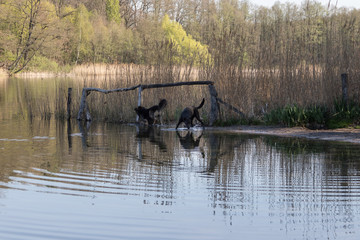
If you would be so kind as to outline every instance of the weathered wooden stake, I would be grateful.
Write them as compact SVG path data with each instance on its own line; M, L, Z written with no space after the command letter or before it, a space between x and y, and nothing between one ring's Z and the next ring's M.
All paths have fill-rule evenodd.
M91 121L91 116L89 110L89 109L86 102L86 98L88 94L88 90L87 88L83 88L82 95L80 102L80 108L79 110L77 119L80 120L81 120L85 110L86 120L87 121Z
M217 92L214 85L213 84L209 84L209 90L211 98L211 108L210 113L209 124L211 127L218 118L219 116L219 106L217 100Z
M348 102L348 75L347 73L343 73L342 75L341 73L342 85L342 97L343 101L347 106Z
M89 109L88 105L85 101L85 113L86 119L87 121L91 121L92 120Z
M78 120L82 120L83 115L86 103L86 88L83 88L82 93L82 95L80 101L80 105L78 114L77 118Z
M141 97L142 91L142 87L141 85L138 89L138 107L141 106ZM140 121L139 120L139 116L137 115L136 115L136 122Z
M71 97L72 93L72 88L68 88L68 92L67 105L67 119L68 121L71 117L71 107L72 95Z

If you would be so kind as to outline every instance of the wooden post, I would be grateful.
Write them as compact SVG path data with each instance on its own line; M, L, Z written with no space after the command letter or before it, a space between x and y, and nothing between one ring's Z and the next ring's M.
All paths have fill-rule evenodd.
M78 120L82 120L85 107L86 103L86 88L83 88L82 92L82 96L81 97L79 110L77 118Z
M342 85L342 97L343 101L347 106L348 102L348 75L347 73L343 73L342 75L341 73Z
M91 121L92 120L91 117L88 105L85 101L85 111L86 121Z
M84 112L85 110L86 119L87 121L91 121L91 116L86 102L86 98L88 94L88 90L87 88L83 88L82 95L80 102L80 108L79 110L77 119L80 120L82 120Z
M138 107L141 106L141 99L142 89L143 89L141 85L140 85L138 89ZM140 116L136 115L136 122L139 122L139 117Z
M209 120L209 124L211 127L218 118L219 116L219 106L217 100L217 92L214 85L213 84L209 84L209 90L211 98L211 107Z
M72 88L68 88L68 92L67 107L67 119L68 121L71 117L71 107L72 95L71 97L72 93Z

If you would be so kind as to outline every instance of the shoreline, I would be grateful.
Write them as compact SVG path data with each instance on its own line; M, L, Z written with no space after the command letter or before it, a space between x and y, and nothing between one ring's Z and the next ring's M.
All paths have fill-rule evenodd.
M344 128L325 130L312 130L302 127L294 127L292 128L276 126L252 126L240 125L242 126L222 127L221 128L211 127L207 128L216 131L223 131L233 133L240 133L262 135L270 135L282 137L287 137L304 138L313 140L317 140L334 141L352 143L356 144L360 144L360 129L348 128Z

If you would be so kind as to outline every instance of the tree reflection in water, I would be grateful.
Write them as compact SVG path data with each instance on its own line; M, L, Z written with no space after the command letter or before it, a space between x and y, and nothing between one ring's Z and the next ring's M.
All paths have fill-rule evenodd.
M149 126L72 122L66 126L66 122L46 122L34 120L31 123L3 127L0 166L0 174L1 184L8 189L1 194L3 200L21 186L21 193L32 193L34 188L40 198L49 199L47 194L52 193L69 196L72 201L83 200L79 197L91 197L96 204L113 204L114 213L124 218L126 214L116 209L130 209L135 219L141 219L145 211L150 214L149 219L171 219L165 223L171 230L172 224L187 223L191 219L211 225L211 229L226 231L230 228L233 233L230 238L235 240L240 232L249 238L258 232L271 235L269 239L290 238L320 238L324 236L332 240L338 236L354 236L359 233L360 169L360 150L357 145L303 140L299 139L223 133L209 130L201 131L176 131L172 128ZM43 203L32 207L42 212ZM7 209L5 205L2 209L11 215L11 208ZM53 197L54 205L59 204ZM163 217L164 213L173 215ZM266 231L269 227L275 231ZM79 208L87 208L80 204ZM29 140L25 136L31 136ZM110 201L100 202L106 199Z

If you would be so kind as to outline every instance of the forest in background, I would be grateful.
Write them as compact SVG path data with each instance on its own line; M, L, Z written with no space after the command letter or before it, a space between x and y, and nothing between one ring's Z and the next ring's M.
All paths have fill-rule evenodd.
M349 73L349 95L358 101L360 90L359 80L360 74L360 9L337 8L331 5L325 6L318 2L305 0L300 4L275 4L270 8L253 5L247 1L225 0L94 0L0 0L0 67L5 69L11 74L23 71L67 71L75 66L94 64L120 65L127 69L133 69L125 65L137 65L137 71L126 73L142 77L133 77L142 83L173 82L184 80L207 80L214 81L220 97L238 108L250 116L264 114L277 107L292 104L303 106L319 104L332 105L335 99L341 96L341 84L340 73ZM117 83L122 87L127 84Z

